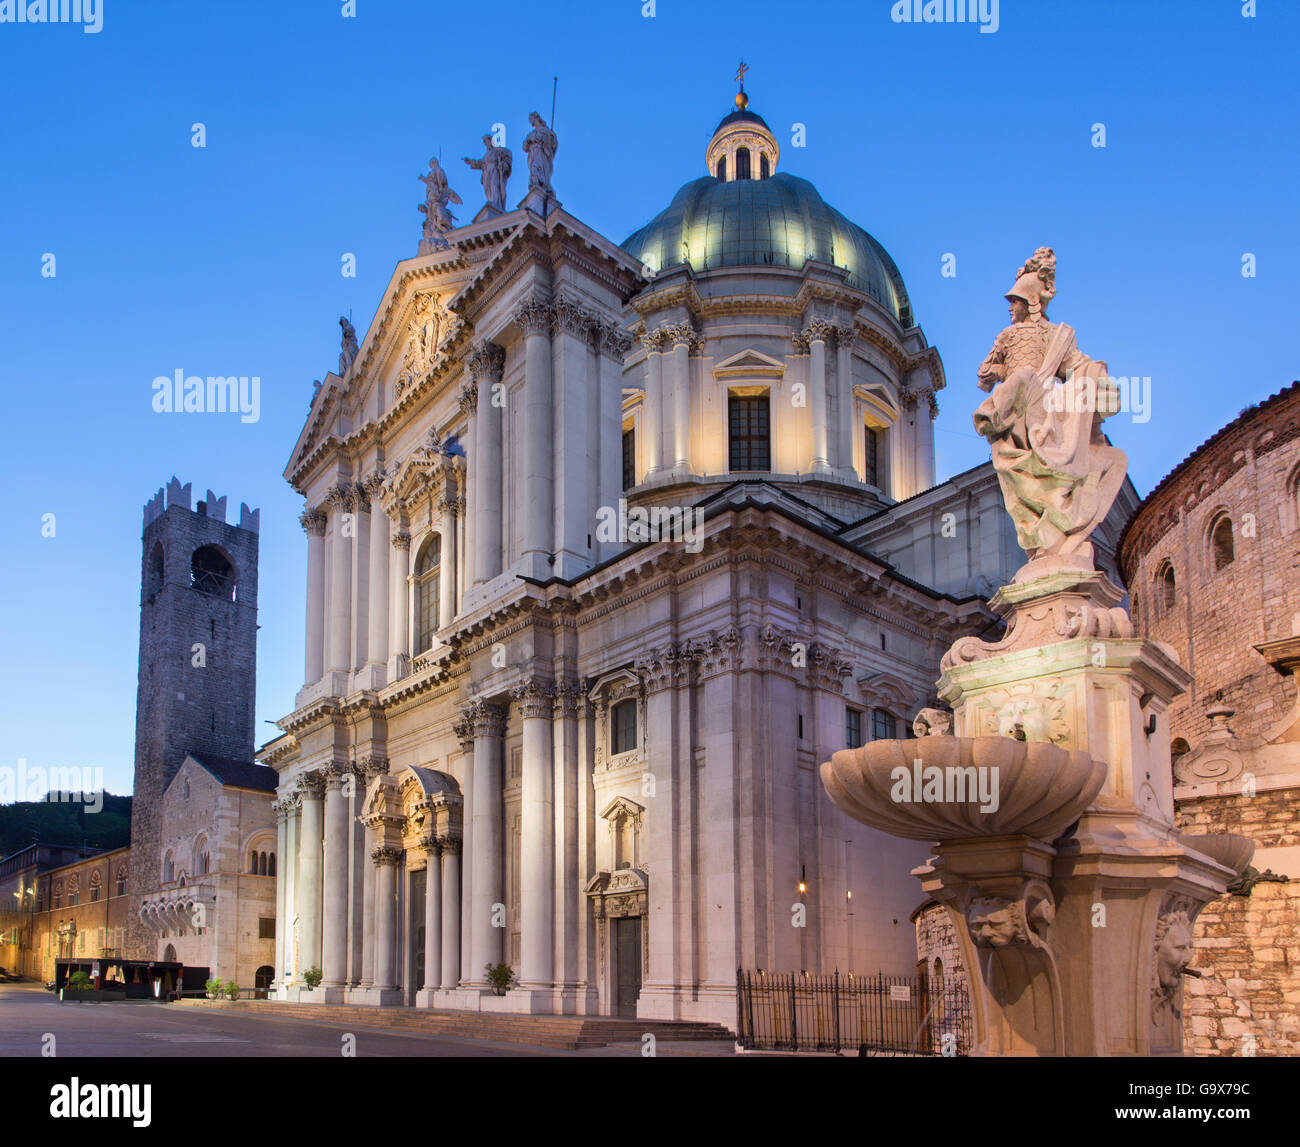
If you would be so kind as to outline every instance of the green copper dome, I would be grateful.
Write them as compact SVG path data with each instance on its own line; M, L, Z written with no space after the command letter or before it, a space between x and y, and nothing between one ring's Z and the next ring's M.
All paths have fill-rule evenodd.
M655 271L688 261L698 272L726 266L780 266L800 269L809 258L847 269L849 284L873 296L907 328L914 324L902 277L890 256L872 236L827 204L809 181L784 173L776 173L765 179L733 179L726 182L708 175L682 186L667 209L623 242L621 247Z

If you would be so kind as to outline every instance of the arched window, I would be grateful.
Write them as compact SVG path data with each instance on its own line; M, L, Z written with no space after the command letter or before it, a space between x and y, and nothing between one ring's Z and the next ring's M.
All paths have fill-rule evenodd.
M1156 579L1158 596L1161 606L1161 615L1166 615L1174 609L1176 598L1176 583L1175 574L1171 564L1167 562L1157 572Z
M1171 755L1178 756L1186 753L1190 751L1190 744L1185 738L1177 737L1171 741Z
M234 601L235 578L233 565L216 546L203 546L195 551L191 559L192 588L202 592Z
M868 425L865 432L865 470L864 477L866 484L883 489L883 466L884 460L883 431Z
M196 841L193 852L191 869L195 876L207 875L209 871L209 846L206 835L201 835Z
M751 179L751 158L749 149L742 147L737 150L736 155L736 180L747 180Z
M57 909L62 907L63 889L63 884L62 880L54 881L53 890L53 901L52 906Z
M766 153L760 153L760 179L766 180L770 174L770 167L768 157Z
M169 943L164 950L163 958L164 962L171 962L173 963L177 961L177 953L175 947Z
M258 874L259 868L259 855L256 850L252 850L250 854L249 871L250 874Z
M274 852L270 853L268 858L267 875L274 877L276 874L276 857Z
M727 167L725 154L719 157L716 167L716 178L721 181L725 181L727 177L726 173Z
M98 872L93 872L89 879L90 898L91 902L99 902L102 890L102 878Z
M441 539L439 535L433 534L422 547L416 561L415 575L416 653L422 653L432 648L433 638L438 628L439 611Z
M146 579L146 596L152 598L162 587L164 579L164 551L161 542L156 542L150 553Z
M1231 519L1225 515L1219 518L1212 527L1210 535L1210 545L1215 572L1223 569L1234 561L1234 545Z
M173 853L169 850L166 854L163 863L163 873L162 875L163 883L172 883L175 879L174 862Z
M69 878L68 885L68 903L69 907L77 905L79 898L79 875L75 874Z
M116 895L119 896L125 895L128 875L126 866L124 865L119 867L116 880Z

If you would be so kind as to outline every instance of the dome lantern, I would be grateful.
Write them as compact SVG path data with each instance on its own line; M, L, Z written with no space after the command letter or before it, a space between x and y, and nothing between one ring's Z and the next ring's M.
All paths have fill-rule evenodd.
M748 68L742 63L736 78L742 82L735 100L736 110L724 117L715 131L706 151L706 168L709 174L723 182L752 179L760 180L769 178L776 170L779 150L775 137L762 118L748 110L748 97L743 89L743 74Z

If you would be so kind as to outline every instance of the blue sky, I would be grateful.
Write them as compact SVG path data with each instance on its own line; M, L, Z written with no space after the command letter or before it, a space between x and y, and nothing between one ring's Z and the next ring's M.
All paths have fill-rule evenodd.
M268 738L301 684L305 540L296 520L302 501L280 477L317 379L335 364L341 312L364 334L396 262L416 253L426 161L439 150L469 219L482 201L477 176L458 161L496 121L517 153L511 203L526 190L521 143L531 109L549 113L553 77L558 76L556 190L569 212L619 242L664 207L681 184L704 173L704 146L733 97L737 59L748 61L747 91L782 143L781 169L811 179L829 202L874 233L899 263L919 320L948 370L936 435L940 478L988 458L970 425L975 370L1005 319L1004 294L1020 261L1044 243L1058 252L1058 292L1051 315L1076 327L1082 348L1118 375L1151 378L1151 419L1107 424L1142 494L1224 422L1296 378L1297 124L1294 66L1300 5L1264 0L1248 19L1239 0L1048 4L1001 0L996 34L964 24L894 24L887 0L808 4L656 0L651 18L642 0L454 6L357 0L355 19L342 16L343 0L192 3L103 0L103 28L0 23L0 70L6 94L0 200L0 298L5 347L0 374L8 412L5 553L0 765L101 766L110 791L129 791L133 756L142 502L171 476L262 508L257 742ZM154 414L151 380L175 372L259 376L261 417ZM339 274L345 252L356 254L356 278ZM193 123L205 124L207 147L191 146ZM793 124L806 125L806 147L791 147ZM1241 276L1243 254L1256 256L1257 277ZM956 277L941 275L943 255L956 255ZM1092 147L1094 123L1105 124L1106 147ZM41 276L44 254L55 255L56 277ZM56 536L42 537L43 515L53 513Z

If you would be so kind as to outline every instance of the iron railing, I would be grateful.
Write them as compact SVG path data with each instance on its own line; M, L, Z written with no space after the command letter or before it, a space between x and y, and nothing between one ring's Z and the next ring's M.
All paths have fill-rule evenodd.
M971 1044L970 1006L963 981L931 984L925 978L876 975L785 973L737 970L738 1041L745 1049L838 1052L853 1049L864 1055L968 1055Z

